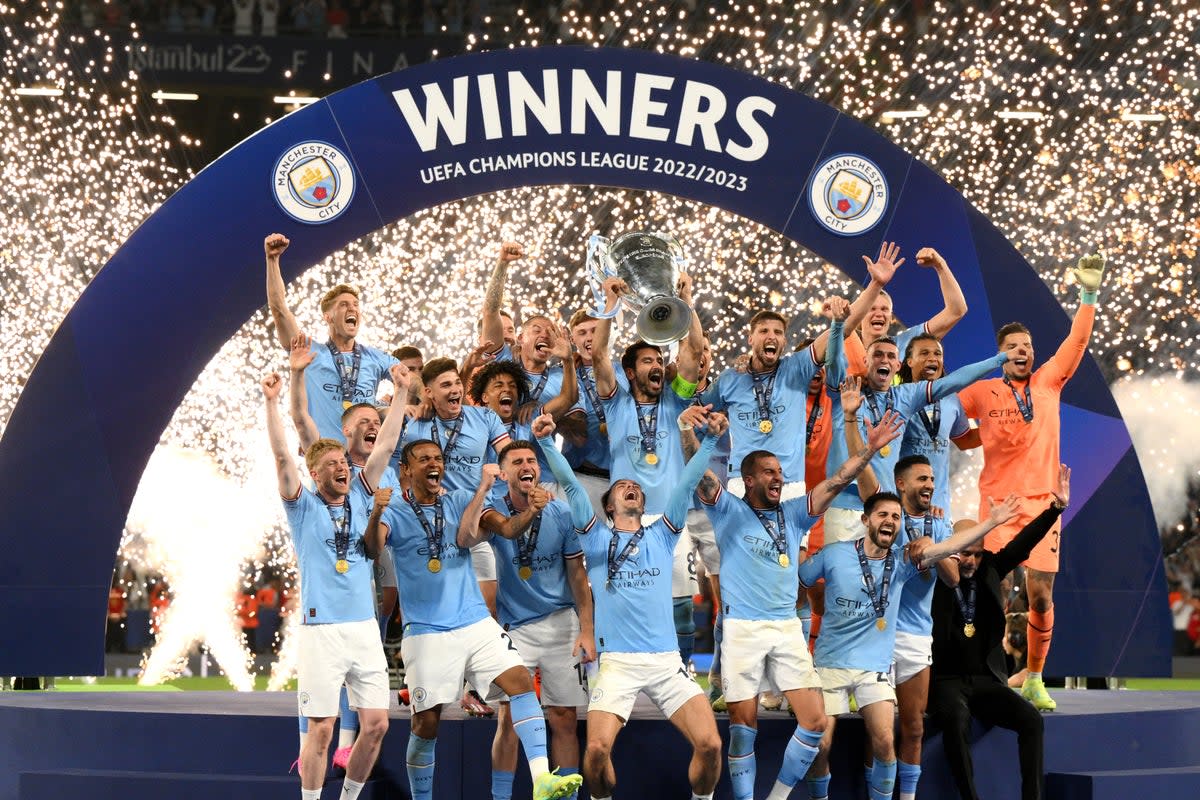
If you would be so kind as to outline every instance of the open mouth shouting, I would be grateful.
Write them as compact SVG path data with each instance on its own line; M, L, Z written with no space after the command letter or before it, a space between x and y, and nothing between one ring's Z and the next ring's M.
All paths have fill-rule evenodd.
M505 393L499 397L497 402L499 410L499 414L504 422L511 420L515 407L515 397L509 394Z
M333 482L336 487L344 493L348 491L349 485L349 472L339 472L334 475Z
M427 486L432 489L436 489L439 485L442 477L442 470L437 467L432 467L426 471L424 476Z
M449 394L446 398L446 404L452 412L456 413L461 408L462 402L462 394L460 390L459 392Z
M930 487L926 489L922 489L918 494L919 505L924 509L930 508L933 491Z
M537 482L537 475L533 469L528 468L521 471L518 476L518 484L524 493L528 493L533 489Z
M627 502L636 503L639 498L639 491L635 488L629 486L622 494L622 499Z
M649 373L647 379L648 384L653 388L660 389L662 388L664 376L664 369L655 367Z
M868 317L866 321L867 329L874 338L878 338L886 336L889 320L888 316L881 314L873 314Z
M783 485L783 481L771 481L767 483L765 491L766 498L771 504L776 504L780 501Z
M940 370L940 364L936 361L929 361L924 364L920 371L920 378L924 380L932 380L936 378Z
M540 356L547 359L551 353L550 340L543 338L539 338L534 345L535 352Z
M874 373L880 385L886 385L891 378L892 371L889 366L883 366L876 368Z

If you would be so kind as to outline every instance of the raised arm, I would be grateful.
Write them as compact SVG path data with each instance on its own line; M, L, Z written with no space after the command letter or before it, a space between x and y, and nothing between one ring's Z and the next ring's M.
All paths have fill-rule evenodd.
M843 297L833 296L823 301L822 313L831 319L831 327L818 335L811 345L813 358L818 364L824 362L828 355L828 343L833 330L833 323L838 323L843 326L839 329L843 334L845 322L850 312L850 305ZM839 342L839 347L843 346Z
M1094 323L1098 291L1104 271L1104 257L1099 255L1082 257L1073 271L1080 286L1080 304L1074 316L1069 334L1043 368L1061 385L1073 375L1085 354Z
M958 392L972 383L985 377L995 370L1000 368L1008 361L1017 357L1019 351L1015 350L998 353L988 359L963 366L939 379L927 384L924 398L915 398L921 408L942 398Z
M983 538L990 530L1003 524L1014 517L1019 509L1019 499L1014 495L1010 495L1001 504L989 499L991 505L987 519L961 531L957 531L940 543L934 543L927 537L922 537L909 545L911 561L922 569L929 568L941 560L968 547Z
M363 543L368 558L377 559L385 547L389 529L388 525L382 521L382 515L389 504L392 492L392 487L384 487L376 490L373 495L373 503L364 534Z
M840 389L842 410L844 417L844 430L848 453L859 453L867 447L858 425L859 419L857 415L862 403L861 378L857 376L848 376L841 384ZM879 491L880 485L876 475L868 460L868 465L858 474L857 483L860 500L865 503L867 499Z
M544 411L552 415L556 421L562 420L578 403L579 398L577 373L574 368L573 348L569 335L561 325L554 325L551 329L551 354L561 360L563 377L560 392L543 405Z
M286 304L286 291L280 268L280 257L290 244L289 240L281 234L274 233L267 236L264 241L264 249L266 260L266 291L269 310L276 328L277 341L284 349L288 349L292 341L300 332L294 316Z
M579 621L580 631L573 648L572 655L578 655L582 664L593 661L597 656L594 640L593 601L582 554L566 558L567 580L574 600Z
M367 490L375 490L384 475L404 429L406 417L406 399L412 374L404 364L396 363L390 369L390 375L395 388L387 414L377 434L375 443L362 472L362 479Z
M291 500L298 497L301 487L299 476L293 456L288 445L278 401L282 386L282 378L273 372L262 379L261 384L265 400L267 428L268 435L276 467L278 486L281 497Z
M676 288L678 297L691 308L691 323L687 337L680 344L677 360L678 375L682 380L694 385L699 380L699 367L704 348L704 336L700 319L694 307L694 300L692 292L692 278L686 273L681 273Z
M926 332L941 340L966 314L968 310L967 302L960 286L945 260L934 248L926 247L917 252L916 261L919 266L933 268L937 274L944 303L944 308L925 323Z
M834 318L831 323L827 338L827 347L825 355L825 383L828 388L836 392L839 388L847 369L843 338L844 322Z
M499 247L498 257L488 282L482 307L480 341L487 342L500 343L497 351L503 347L504 339L503 323L500 311L502 299L510 263L524 257L523 245L513 242L502 242Z
M900 250L896 243L882 242L878 256L873 262L868 256L862 256L871 280L850 305L849 315L845 321L845 330L855 332L883 288L890 282L896 271L904 262L905 258L898 258Z
M459 547L468 548L486 540L486 532L482 531L479 523L485 501L499 473L499 466L494 463L483 465L481 479L473 497L464 510L460 522L456 538L456 543Z
M809 510L815 515L823 514L834 498L860 474L864 471L873 456L883 447L903 433L905 421L895 410L886 412L876 426L869 420L864 421L867 428L867 440L865 446L861 448L837 469L834 474L809 491ZM847 428L853 427L847 422Z
M686 521L686 513L693 493L707 469L717 442L728 429L728 418L718 412L710 412L707 418L708 430L698 449L684 467L675 486L671 490L664 513L664 518L670 527L677 531L682 529Z
M555 477L566 494L571 511L573 524L579 530L586 530L595 518L595 513L586 493L569 464L559 451L553 437L555 426L552 417L548 414L542 414L532 422L531 432L541 447L543 454Z
M305 371L314 359L314 355L311 349L311 338L303 334L299 334L291 340L289 355L290 378L289 405L290 416L299 435L301 448L306 451L320 438L319 430L308 412Z
M592 355L592 363L598 396L602 399L611 397L617 387L613 361L610 349L610 342L612 323L611 318L602 318L598 320L593 340ZM606 311L612 311L619 301L622 292L628 291L627 285L620 278L609 278L604 281L602 288L606 299Z
M711 405L692 405L681 413L677 421L680 431L681 443L685 458L689 461L695 456L700 446L695 429L706 426L712 409ZM696 491L702 501L710 505L715 502L722 488L719 479L711 469L707 469L701 478Z

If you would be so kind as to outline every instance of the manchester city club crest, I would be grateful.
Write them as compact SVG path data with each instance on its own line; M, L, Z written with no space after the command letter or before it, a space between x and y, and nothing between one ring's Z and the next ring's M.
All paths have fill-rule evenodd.
M882 218L888 203L888 186L883 174L875 164L864 157L852 154L842 154L826 160L815 170L808 189L809 204L812 214L823 227L838 235L851 236L862 234L874 227Z
M277 202L283 211L298 221L311 224L321 224L333 220L345 211L353 197L355 186L354 172L347 155L326 142L310 141L298 144L288 149L276 163L272 176L273 189Z

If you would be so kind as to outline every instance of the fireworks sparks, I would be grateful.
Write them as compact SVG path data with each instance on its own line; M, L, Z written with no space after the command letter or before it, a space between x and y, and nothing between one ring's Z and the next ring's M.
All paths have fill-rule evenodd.
M1111 267L1091 348L1111 381L1143 376L1176 381L1196 378L1200 305L1196 258L1200 240L1200 137L1197 126L1200 8L1179 2L1109 4L1008 2L987 10L935 1L921 18L887 5L775 0L691 8L689 4L625 0L598 14L568 6L550 23L538 6L488 21L467 49L566 43L643 48L722 63L802 91L872 125L936 169L999 226L1067 307L1076 301L1068 268L1081 253L1101 249ZM697 282L697 299L721 364L742 348L745 309L767 304L793 313L796 339L822 324L811 298L854 291L846 276L775 233L713 208L663 195L588 187L543 187L466 200L420 213L365 237L311 270L289 287L289 302L305 330L323 332L316 301L326 287L345 280L365 288L363 341L383 348L414 344L427 355L463 355L472 344L493 242L516 238L532 254L509 278L509 306L569 313L588 297L580 277L588 235L644 228L671 230L682 240ZM55 5L12 34L0 77L1 173L11 201L0 212L0 320L0 434L38 355L80 291L135 226L190 175L187 134L142 97L136 82L102 64L64 64ZM262 313L253 316L204 370L164 434L163 441L209 452L228 478L273 499L273 484L251 483L261 452L258 376L283 362ZM1183 468L1138 441L1146 474L1172 469L1196 478L1195 464ZM59 88L61 96L17 96L20 87ZM12 23L12 8L0 8L0 21Z

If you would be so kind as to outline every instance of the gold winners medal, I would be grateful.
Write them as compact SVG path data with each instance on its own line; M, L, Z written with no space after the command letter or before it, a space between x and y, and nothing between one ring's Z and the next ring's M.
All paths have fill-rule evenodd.
M885 630L887 624L885 618L877 618L876 625L877 629L881 631Z
M972 622L965 624L963 629L964 635L968 638L974 637L976 631L975 626Z
M653 466L657 465L659 459L656 453L650 452L645 455L645 462L649 465Z
M599 425L599 431L601 435L607 436L608 431L608 427L606 422L601 422Z
M765 434L769 434L772 430L773 426L772 422L768 419L764 419L759 422L758 427L761 433Z
M342 404L344 409L348 409L352 406L352 402L349 400L344 400Z
M780 566L786 568L790 566L790 559L787 553L781 553L778 557L778 562Z
M882 456L886 457L890 455L891 449L890 445L885 445L879 451Z
M336 571L340 574L344 574L348 572L349 568L349 562L345 559L340 559L336 561L335 567Z
M437 573L441 571L442 567L441 559L433 558L427 562L427 569L432 573Z
M526 581L530 580L533 573L532 568L529 566L522 565L524 566L520 566L518 572L521 579Z

